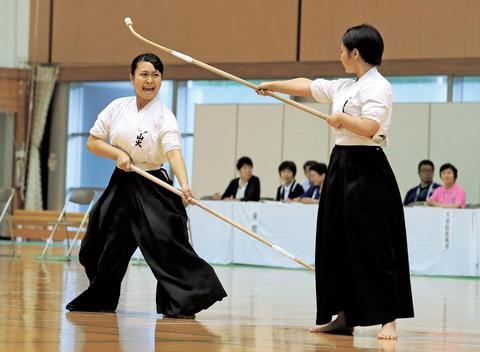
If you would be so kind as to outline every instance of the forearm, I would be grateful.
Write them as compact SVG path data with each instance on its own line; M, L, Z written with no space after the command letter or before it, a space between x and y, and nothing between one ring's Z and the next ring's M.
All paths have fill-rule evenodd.
M376 134L380 126L376 121L366 118L357 118L352 116L345 113L339 113L341 127L347 129L352 132L358 135L370 138Z
M176 149L168 152L166 154L168 160L172 170L181 186L188 185L188 179L186 170L185 165L182 154L180 149Z
M437 201L435 201L431 199L430 198L427 202L427 205L434 206L434 207L449 208L461 208L460 204L447 204L441 203Z
M300 96L311 97L311 85L312 81L310 79L302 78L297 78L289 80L268 82L264 83L266 89L271 90L269 91L277 92L294 96Z
M454 209L461 208L461 205L459 204L439 204L440 207L447 208L452 208Z
M95 155L115 160L123 153L127 154L120 149L116 147L111 145L99 138L90 135L87 141L87 149Z
M301 202L304 204L314 204L318 202L319 201L312 198L301 198Z

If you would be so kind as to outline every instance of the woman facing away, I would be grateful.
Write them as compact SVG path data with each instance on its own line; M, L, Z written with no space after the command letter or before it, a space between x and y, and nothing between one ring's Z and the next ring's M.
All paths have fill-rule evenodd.
M395 319L414 317L409 271L406 235L402 201L394 175L379 142L390 126L392 106L392 92L390 84L378 71L377 67L381 62L384 45L380 33L371 25L363 24L348 29L342 38L340 58L346 72L354 74L357 79L342 79L334 80L298 78L286 81L264 82L257 86L258 94L264 95L266 90L298 96L313 97L316 101L333 104L332 115L326 120L335 131L335 141L323 187L318 211L315 266L316 270L317 326L310 331L324 333L353 333L354 327L381 324L381 329L377 337L381 339L397 339Z

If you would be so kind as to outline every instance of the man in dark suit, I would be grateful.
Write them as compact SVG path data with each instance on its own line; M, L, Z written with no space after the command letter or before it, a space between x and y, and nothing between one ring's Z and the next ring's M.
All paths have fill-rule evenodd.
M295 163L292 161L285 161L280 164L278 169L282 185L278 187L277 191L276 200L279 201L286 201L291 200L298 197L304 193L304 189L300 184L296 182L295 178L297 169Z
M432 196L434 190L441 186L433 181L434 169L434 163L428 159L420 161L418 168L418 172L420 179L420 184L413 188L408 191L405 197L404 201L404 205L408 205L412 203L419 202L425 202L428 198Z

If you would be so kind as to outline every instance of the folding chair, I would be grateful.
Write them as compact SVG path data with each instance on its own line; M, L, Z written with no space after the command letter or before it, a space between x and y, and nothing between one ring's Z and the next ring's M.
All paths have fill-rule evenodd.
M80 237L81 232L85 230L85 225L92 207L95 201L96 191L92 189L79 189L73 191L68 198L56 222L52 223L53 227L49 237L47 239L41 255L36 259L42 260L49 259L66 261L70 261L71 253L76 241ZM47 256L47 250L53 243L55 234L59 226L64 226L67 242L68 245L68 227L76 227L77 230L71 242L65 255L61 256L52 256L54 255ZM66 211L70 203L82 205L88 205L87 211L85 213L80 222L70 222L65 219Z
M0 226L2 225L14 198L15 190L12 188L0 188ZM13 254L0 254L2 256L15 257L16 255L15 239L13 236L13 232L10 226L10 234L11 244L13 247Z

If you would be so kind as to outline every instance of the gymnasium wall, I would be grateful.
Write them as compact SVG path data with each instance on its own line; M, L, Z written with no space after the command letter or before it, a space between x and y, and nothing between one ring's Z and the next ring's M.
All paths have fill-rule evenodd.
M476 0L459 0L455 1L443 0L404 0L398 1L386 0L364 0L360 1L352 0L302 0L302 12L301 61L320 61L337 60L339 56L339 39L345 30L353 24L368 22L377 27L382 34L386 44L384 56L385 60L414 59L463 58L480 57L480 2Z
M138 52L152 49L131 35L124 23L124 17L131 17L136 30L143 35L178 51L187 51L208 62L253 62L290 61L295 60L296 51L297 1L286 0L242 1L224 0L226 1L208 0L144 1L140 2L108 0L104 1L80 0L59 1L53 0L52 35L52 62L63 64L112 65L128 63ZM179 62L174 58L165 56L165 62ZM45 10L47 6L46 1L41 4ZM42 56L39 52L36 57Z
M195 132L192 186L199 197L210 195L216 192L223 192L231 179L238 176L235 167L236 159L247 154L254 160L254 174L261 178L262 197L274 197L279 183L278 166L282 160L292 160L298 165L297 179L303 179L302 165L307 160L312 159L327 163L334 140L333 134L322 120L314 118L299 110L281 104L265 105L234 104L220 105L196 105ZM477 134L480 129L480 103L443 103L441 104L394 104L392 124L389 134L389 145L385 150L398 181L402 198L408 189L418 184L417 165L420 160L430 158L436 165L435 180L441 184L438 171L442 163L450 162L458 168L459 174L457 181L466 190L468 203L480 203L480 139ZM331 107L321 104L309 104L315 109L328 113Z
M60 64L65 70L60 76L60 80L105 79L124 79L123 72L117 66L126 66L133 56L140 52L154 49L131 35L122 20L130 15L138 32L160 44L188 54L205 62L224 65L245 77L286 77L298 75L333 75L344 74L338 61L340 38L347 27L367 21L379 28L386 42L384 74L454 73L459 74L478 74L480 53L480 2L476 0L415 0L395 1L373 0L358 1L354 0L221 0L178 0L174 1L162 0L135 2L104 0L32 1L30 21L30 60L36 62L50 62ZM205 72L164 53L165 63L189 68L179 73L177 67L172 67L170 79L213 78ZM92 71L82 70L86 64Z

